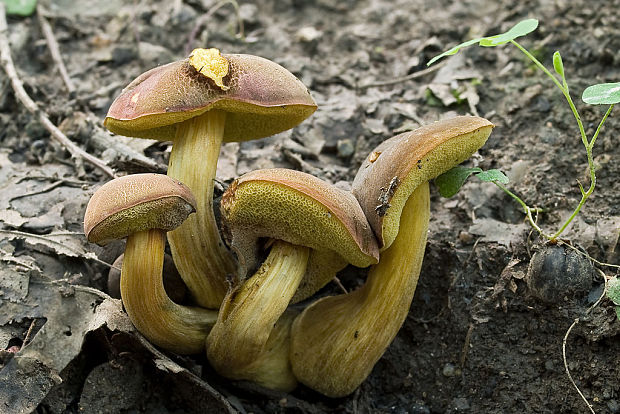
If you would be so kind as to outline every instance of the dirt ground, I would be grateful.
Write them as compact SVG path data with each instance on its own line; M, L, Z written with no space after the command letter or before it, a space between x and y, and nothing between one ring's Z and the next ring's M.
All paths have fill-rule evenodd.
M613 276L615 268L596 265L591 290L548 304L534 298L524 280L531 255L541 247L541 241L524 223L521 207L493 185L470 180L456 197L446 200L431 188L431 222L422 274L408 318L391 346L359 389L346 398L328 399L302 386L290 394L270 392L218 377L202 357L190 358L161 353L141 340L111 304L103 323L91 310L113 302L86 286L106 292L107 266L123 251L121 242L102 248L87 243L81 233L84 210L91 194L110 178L90 165L72 159L15 97L4 71L0 73L0 347L0 412L85 413L149 412L346 413L583 413L590 411L567 377L561 348L570 325L579 318L565 341L566 363L576 384L597 413L620 413L619 323L608 299L588 311L601 295L604 275ZM70 139L120 172L166 171L169 144L111 136L101 125L107 109L123 87L148 68L185 57L193 47L216 47L227 53L248 53L272 59L290 70L308 86L320 109L296 129L264 140L224 145L218 169L217 195L239 175L258 168L283 167L303 170L346 188L369 151L385 139L401 131L457 114L479 114L496 124L490 140L467 165L502 169L511 179L510 188L530 204L547 209L537 219L545 230L554 231L581 198L577 182L588 183L586 158L573 117L560 92L513 47L471 48L448 60L440 70L409 80L401 78L426 68L428 59L463 40L502 32L524 18L539 18L539 29L520 41L550 68L553 51L561 51L571 91L590 137L607 108L587 106L579 99L584 88L591 84L620 81L620 0L554 1L290 0L239 1L244 37L239 37L235 10L229 3L214 11L217 1L42 0L75 91L69 92L56 68L36 16L7 18L12 55L27 92ZM620 114L616 109L606 123L594 148L598 188L566 235L598 261L619 264L620 194ZM349 290L364 282L364 271L350 267L339 277ZM321 294L338 292L331 283ZM381 87L372 84L395 80Z

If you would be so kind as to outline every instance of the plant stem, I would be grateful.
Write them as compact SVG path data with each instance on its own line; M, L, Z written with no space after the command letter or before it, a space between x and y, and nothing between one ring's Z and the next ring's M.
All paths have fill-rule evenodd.
M552 239L552 237L544 232L541 228L537 225L532 216L532 208L527 205L520 197L513 193L500 183L496 181L492 182L514 199L521 205L526 215L531 226L542 236L548 239Z
M603 125L613 108L613 103L609 108L599 124L596 131L591 140L587 138L584 127L579 114L572 100L566 80L563 75L563 84L539 61L527 50L514 40L510 42L524 53L534 64L546 74L563 93L576 120L579 128L582 142L586 151L587 158L590 175L590 185L587 191L583 190L583 186L579 185L582 197L576 208L568 219L563 224L557 232L552 235L548 235L541 230L533 221L530 207L518 197L509 191L499 183L494 183L519 202L527 215L531 225L543 236L552 241L556 240L563 232L578 214L588 198L594 191L596 184L596 172L592 152L595 141Z

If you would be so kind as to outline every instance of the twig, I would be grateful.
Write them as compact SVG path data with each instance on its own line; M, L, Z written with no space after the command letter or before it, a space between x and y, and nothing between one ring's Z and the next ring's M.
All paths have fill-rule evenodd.
M77 187L84 185L84 184L79 182L75 182L68 180L61 179L61 180L55 182L47 186L42 189L15 196L9 199L9 203L17 199L28 197L36 195L45 193L54 189L62 185Z
M438 70L445 65L447 61L444 61L436 65L410 74L406 76L393 79L388 81L378 82L362 85L357 86L357 89L364 89L372 87L376 87L387 86L403 82L410 80L419 78L425 76Z
M16 97L26 108L30 112L36 117L50 133L52 137L71 153L73 158L86 160L106 174L111 177L115 177L114 171L103 161L87 153L74 143L52 123L46 115L27 94L17 73L12 59L7 35L8 31L4 3L0 2L0 61L10 81Z
M238 32L237 36L243 39L244 35L244 30L243 21L239 13L239 8L238 3L234 0L222 0L209 9L206 13L196 20L195 24L188 36L185 53L189 54L193 48L192 45L197 36L198 32L202 27L211 17L215 12L225 5L230 4L234 7L237 19Z
M69 76L61 55L59 47L50 24L44 16L44 10L39 3L36 8L37 12L38 21L47 43L52 58L56 65L69 93L75 92L75 87Z
M57 245L73 253L78 257L92 260L98 263L111 268L112 265L98 258L95 254L89 255L90 252L80 250L67 245L67 244L52 239L53 236L73 236L84 237L84 235L80 233L68 232L51 233L47 235L41 235L13 230L0 229L0 235L5 234L10 236L19 237L31 242L29 239L39 240L43 240L49 243Z
M32 332L36 324L36 319L33 319L27 331L24 339L22 345L23 348L25 346L30 342L31 338Z
M462 350L460 361L459 360L461 369L463 369L464 368L471 342L471 339L474 327L474 324L470 322L470 324L467 332L465 338Z

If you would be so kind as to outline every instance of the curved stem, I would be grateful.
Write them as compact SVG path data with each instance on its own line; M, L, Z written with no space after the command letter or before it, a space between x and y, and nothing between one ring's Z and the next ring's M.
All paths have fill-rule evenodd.
M221 375L235 379L258 380L256 373L260 368L255 362L264 352L274 326L286 309L304 275L308 263L309 248L295 245L282 241L275 241L267 258L261 267L253 276L236 288L230 291L223 302L217 321L207 339L207 356L212 365ZM291 370L280 374L286 384L290 384ZM282 388L277 385L279 379L275 377L269 387L274 388Z
M217 312L204 309L179 305L171 300L166 294L163 284L162 273L165 243L165 232L156 229L131 234L128 238L123 262L120 287L123 304L134 326L152 343L165 349L181 354L200 353L204 348L204 340L217 319Z
M398 233L392 245L381 253L379 263L371 267L366 284L352 293L320 299L311 305L294 321L291 334L291 362L294 374L300 382L330 397L341 397L353 392L365 379L398 332L408 313L418 280L425 248L429 217L429 184L425 182L416 189L404 206Z
M197 200L196 214L192 215L178 228L168 233L168 237L174 261L180 274L196 302L203 307L217 309L225 296L228 286L226 281L227 276L234 273L235 267L233 258L222 242L213 211L213 190L218 158L222 141L225 123L225 112L213 110L191 119L179 125L170 157L168 175L181 181L191 189Z

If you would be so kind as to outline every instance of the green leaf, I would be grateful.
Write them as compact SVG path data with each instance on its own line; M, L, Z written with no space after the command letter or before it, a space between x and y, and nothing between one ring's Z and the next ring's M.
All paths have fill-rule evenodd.
M607 291L606 294L609 299L616 305L620 305L620 281L616 276L608 281Z
M535 30L538 26L538 20L534 19L528 19L522 21L518 23L506 32L498 35L482 38L479 44L484 47L492 47L504 44L509 42L519 37L526 35Z
M498 182L501 184L508 184L509 180L507 176L499 170L495 169L490 169L492 170L482 171L476 174L476 177L485 182Z
M7 15L17 15L26 17L32 15L36 7L37 0L0 0L6 7L6 11Z
M472 39L470 40L457 45L447 51L444 52L432 58L427 64L427 66L429 66L435 62L443 57L453 55L457 53L462 48L478 43L482 38L475 38L477 39Z
M460 189L467 179L471 174L484 172L481 168L470 168L458 166L435 178L435 183L438 187L441 196L447 198L454 196Z
M613 104L620 103L620 82L615 83L607 83L592 85L585 89L582 95L582 99L585 103L593 105L605 104L609 105Z
M564 71L563 62L559 51L555 51L553 55L553 65L556 72L557 73L564 79Z
M518 23L506 32L493 36L473 39L459 44L448 50L432 58L427 64L427 67L443 57L456 54L463 48L470 46L477 43L482 46L491 47L504 44L518 37L524 36L537 28L538 24L538 20L534 19L528 19Z

